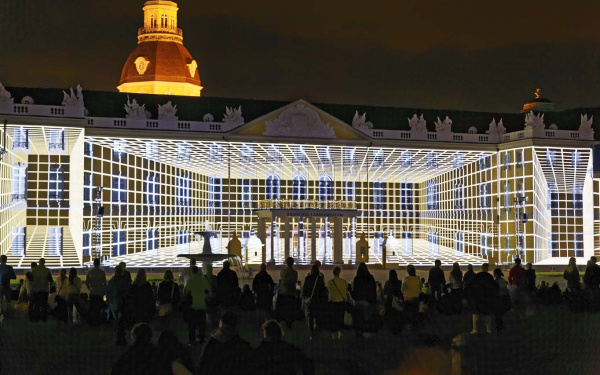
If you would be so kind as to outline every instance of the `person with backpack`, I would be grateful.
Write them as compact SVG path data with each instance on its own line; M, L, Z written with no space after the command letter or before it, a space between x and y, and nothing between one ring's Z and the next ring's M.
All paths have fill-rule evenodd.
M161 331L168 330L175 331L175 325L174 316L179 306L180 294L179 286L175 282L173 272L170 270L166 270L164 274L163 280L159 285L157 295L158 306L157 311L158 318Z
M319 271L320 261L315 261L311 268L310 272L305 278L301 294L303 301L306 318L310 333L310 340L312 340L314 336L317 327L321 324L321 320L326 306L328 292L324 282L324 275Z
M348 289L348 284L344 279L340 278L341 269L338 265L333 270L333 278L327 284L329 303L330 329L332 333L332 338L339 340L341 339L341 328L344 327L344 320L345 312L349 306L350 303Z

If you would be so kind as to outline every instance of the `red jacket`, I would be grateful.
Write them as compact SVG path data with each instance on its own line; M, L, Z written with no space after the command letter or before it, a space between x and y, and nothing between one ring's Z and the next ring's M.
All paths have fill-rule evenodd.
M518 286L522 287L526 286L525 270L522 266L518 265L514 265L509 272L508 279L509 284L512 286Z

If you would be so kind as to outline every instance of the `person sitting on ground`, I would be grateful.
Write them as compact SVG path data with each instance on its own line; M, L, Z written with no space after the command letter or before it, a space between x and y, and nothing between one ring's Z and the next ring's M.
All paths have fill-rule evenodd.
M571 292L576 292L581 290L580 274L576 264L576 258L571 257L568 264L563 273L563 277L567 282L567 289Z
M252 350L248 342L244 340L237 334L236 330L238 319L237 315L231 311L226 311L221 317L219 324L219 328L212 333L206 344L200 357L199 375L222 374L239 375L252 373L249 369L253 361L251 357Z
M220 304L226 309L236 305L239 301L239 284L236 272L231 269L231 263L228 261L224 261L222 270L217 275L217 298Z
M157 365L157 352L151 342L152 336L152 329L147 323L140 323L135 326L132 331L132 336L133 342L132 346L127 349L114 364L112 370L112 375L152 374L156 373Z
M161 374L195 374L195 366L188 350L179 341L174 333L170 330L166 330L161 333L156 350L157 356L157 367L154 373Z
M256 310L255 296L254 295L250 289L250 286L246 283L243 288L242 293L240 299L240 309L243 311L252 311Z
M257 367L253 373L260 375L279 375L298 374L299 370L304 375L310 375L314 374L314 366L313 361L309 358L298 348L284 341L283 342L284 332L278 322L272 320L266 322L263 326L263 333L264 339L255 351L253 358Z

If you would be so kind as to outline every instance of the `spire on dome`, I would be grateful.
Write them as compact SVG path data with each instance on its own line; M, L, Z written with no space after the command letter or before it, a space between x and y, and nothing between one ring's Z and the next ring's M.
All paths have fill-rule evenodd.
M174 41L180 43L183 41L182 30L177 27L177 16L178 8L176 3L172 1L156 0L151 0L146 2L143 8L144 14L144 26L138 29L138 43L149 41L156 41L160 40L167 41Z

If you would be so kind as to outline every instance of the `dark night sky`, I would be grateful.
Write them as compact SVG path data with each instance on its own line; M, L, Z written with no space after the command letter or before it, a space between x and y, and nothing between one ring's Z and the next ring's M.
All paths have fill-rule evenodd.
M289 100L304 98L310 101L409 107L457 109L483 111L517 112L538 86L561 109L585 106L600 106L600 29L596 21L600 15L600 1L555 0L453 1L443 0L388 1L377 0L233 1L179 0L179 25L184 31L184 44L198 62L205 96ZM142 26L142 0L59 0L47 1L0 0L0 82L8 86L45 87L69 87L81 83L84 89L115 91L123 63L136 44L137 28Z

